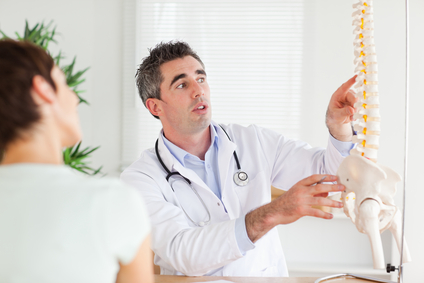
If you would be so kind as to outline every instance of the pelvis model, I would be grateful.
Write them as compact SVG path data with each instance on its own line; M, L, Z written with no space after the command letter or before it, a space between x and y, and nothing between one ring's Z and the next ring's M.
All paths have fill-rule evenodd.
M388 167L377 163L377 152L379 147L380 121L377 69L377 61L373 35L374 30L373 15L373 0L360 0L354 5L353 22L355 38L354 43L355 62L356 66L355 71L357 75L355 87L356 95L359 99L355 106L359 110L355 114L356 121L354 129L357 133L353 140L357 145L341 164L338 170L339 183L345 185L346 189L342 194L342 200L344 204L344 212L350 218L360 232L368 235L371 245L375 269L385 269L385 263L380 233L387 229L391 231L397 243L399 250L401 250L402 226L402 212L395 204L393 198L396 192L396 185L401 179L400 175ZM404 245L403 263L411 261L409 252L405 242Z

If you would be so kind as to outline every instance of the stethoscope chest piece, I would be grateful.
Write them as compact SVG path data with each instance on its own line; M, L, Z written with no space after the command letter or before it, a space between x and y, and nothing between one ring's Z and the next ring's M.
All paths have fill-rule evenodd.
M236 185L240 186L244 186L248 184L248 177L247 173L246 173L242 171L238 171L234 174L233 179Z

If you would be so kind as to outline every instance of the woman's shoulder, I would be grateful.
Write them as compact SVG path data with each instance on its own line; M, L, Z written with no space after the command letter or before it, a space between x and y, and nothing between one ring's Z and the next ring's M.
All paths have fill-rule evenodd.
M30 194L47 194L51 196L50 199L56 198L61 199L66 202L66 195L69 201L90 200L107 205L121 201L137 202L140 198L133 188L119 180L118 178L105 176L103 177L91 176L84 174L64 165L34 164L16 164L12 165L4 165L0 166L0 188L4 190L12 190L16 192L20 191L24 191Z

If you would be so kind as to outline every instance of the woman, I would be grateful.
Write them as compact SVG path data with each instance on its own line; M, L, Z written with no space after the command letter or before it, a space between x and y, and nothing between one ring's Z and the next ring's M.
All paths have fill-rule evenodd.
M46 52L32 43L0 40L0 150L3 154L0 166L0 282L116 282L153 282L151 252L149 246L149 226L146 212L138 194L131 188L114 179L96 179L78 175L62 163L62 148L74 145L82 138L77 113L78 98L67 85L65 76Z

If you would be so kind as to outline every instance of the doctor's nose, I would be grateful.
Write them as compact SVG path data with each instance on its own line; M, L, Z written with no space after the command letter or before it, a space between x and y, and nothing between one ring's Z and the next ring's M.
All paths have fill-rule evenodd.
M193 83L193 87L192 92L193 98L198 98L196 97L204 96L205 94L205 92L202 86L196 81L197 82Z

